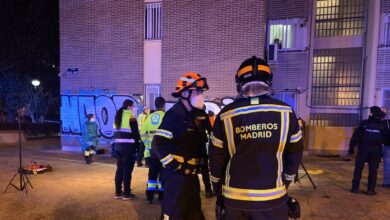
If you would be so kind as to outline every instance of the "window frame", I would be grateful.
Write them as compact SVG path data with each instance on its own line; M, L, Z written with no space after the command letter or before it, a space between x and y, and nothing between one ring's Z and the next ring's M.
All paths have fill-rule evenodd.
M267 44L268 46L275 43L276 37L271 43L271 30L273 25L282 25L283 30L282 31L282 39L279 39L280 42L278 48L279 51L299 51L308 50L308 26L307 28L308 23L306 18L291 18L287 19L272 19L268 20L267 31ZM294 37L290 36L292 39L287 38L288 26L292 27L290 30L294 36ZM287 47L288 42L295 46Z

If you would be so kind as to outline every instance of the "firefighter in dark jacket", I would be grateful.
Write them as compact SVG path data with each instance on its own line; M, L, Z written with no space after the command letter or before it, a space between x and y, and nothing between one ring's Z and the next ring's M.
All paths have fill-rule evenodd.
M382 146L384 142L385 132L385 127L382 119L385 115L378 106L372 106L370 109L370 115L368 119L361 122L359 126L354 132L350 142L348 153L351 155L354 153L354 149L357 144L358 146L358 150L355 162L355 166L352 184L351 193L358 193L359 189L360 181L365 162L367 162L369 167L368 184L367 191L367 195L376 195L375 189L377 178L377 171L381 158Z
M288 219L287 194L287 187L294 178L301 162L303 149L302 136L295 113L289 105L270 96L272 79L272 73L267 63L259 58L253 57L244 61L239 68L235 76L238 94L237 100L223 108L216 118L211 136L211 145L209 149L210 168L214 191L217 195L216 214L218 219L272 219L279 220Z
M167 111L160 126L155 135L152 144L152 151L157 155L164 167L163 173L164 193L164 197L162 201L162 219L177 219L196 220L205 218L201 209L200 190L198 175L203 165L206 152L207 134L200 125L204 123L204 120L209 120L204 115L202 108L204 104L204 99L203 92L209 89L205 78L194 72L188 72L178 80L175 91L172 96L180 99L177 103Z
M161 163L153 151L151 151L150 154L148 179L146 193L148 203L150 204L153 202L155 193L158 192L158 200L162 201L163 197L163 185L161 180L162 178L162 165ZM148 115L143 125L142 124L142 129L149 140L153 140L153 138L157 130L160 125L165 114L165 99L162 97L157 97L155 100L156 111Z
M115 199L129 200L135 196L135 195L131 193L131 181L132 173L134 166L136 158L136 153L138 150L140 137L138 127L137 121L132 112L134 105L133 101L129 100L125 100L123 103L121 108L116 112L114 124L114 141L115 151L117 162L117 168L115 176Z

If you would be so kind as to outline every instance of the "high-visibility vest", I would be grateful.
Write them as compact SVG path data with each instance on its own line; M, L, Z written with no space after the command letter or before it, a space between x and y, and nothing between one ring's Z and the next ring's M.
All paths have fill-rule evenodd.
M156 131L160 125L165 114L165 111L161 110L158 110L148 115L146 119L141 128L141 135L142 133L141 138L145 145L145 149L144 156L146 157L150 157L150 153L151 145L154 135Z

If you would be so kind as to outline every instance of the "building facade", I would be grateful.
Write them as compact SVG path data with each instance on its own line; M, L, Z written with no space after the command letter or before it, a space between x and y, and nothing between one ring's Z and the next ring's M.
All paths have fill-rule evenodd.
M268 59L274 75L274 95L293 106L298 116L305 120L307 125L306 146L310 152L339 154L345 152L353 129L361 119L367 117L367 110L371 105L390 106L390 74L387 70L390 64L390 24L390 0L284 0L208 1L141 0L123 1L105 0L97 2L89 0L60 1L61 72L62 126L62 143L64 151L77 148L82 125L87 113L95 113L102 135L100 143L103 147L109 145L112 134L113 116L125 98L136 100L140 112L144 104L153 107L154 98L161 95L171 103L175 101L170 95L179 76L188 71L196 71L207 78L210 88L207 94L207 108L216 113L236 95L234 74L243 60L254 55Z

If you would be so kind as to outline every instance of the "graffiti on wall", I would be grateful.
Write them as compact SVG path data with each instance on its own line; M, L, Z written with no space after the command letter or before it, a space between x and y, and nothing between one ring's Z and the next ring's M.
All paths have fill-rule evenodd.
M114 95L110 96L106 95L61 95L61 130L63 134L75 136L81 136L81 127L86 120L86 114L94 114L99 127L99 132L102 138L109 139L113 137L113 125L116 112L122 105L123 101L127 99L133 100L136 106L135 111L135 116L138 110L142 109L136 98L132 96L118 95ZM224 106L232 102L234 98L226 97L224 98L205 102L206 108L206 112L212 111L216 116ZM166 107L167 110L174 105L175 102L167 102Z

